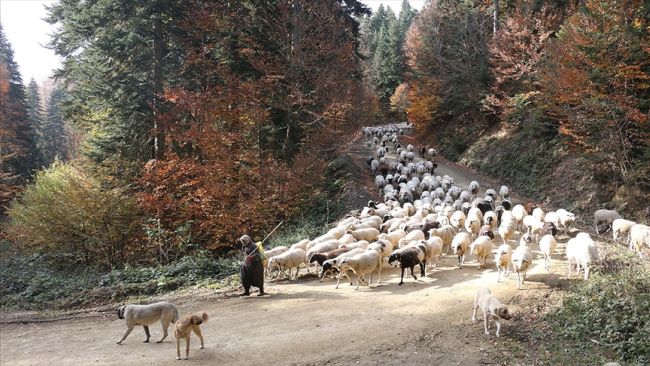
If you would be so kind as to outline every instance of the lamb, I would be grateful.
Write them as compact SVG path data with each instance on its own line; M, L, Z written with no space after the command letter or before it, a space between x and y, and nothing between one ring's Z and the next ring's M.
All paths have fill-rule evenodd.
M511 261L512 253L512 248L507 244L503 244L498 247L495 256L495 261L498 271L498 277L497 282L500 283L501 273L505 271L505 276L507 277L509 273L509 268L512 263Z
M421 276L425 277L425 251L423 246L415 246L408 246L397 250L392 253L389 258L389 264L399 260L401 271L401 279L399 284L400 286L404 283L403 278L405 269L410 267L411 274L416 281L418 279L414 274L414 269L415 265L419 265L421 270Z
M322 282L325 276L329 274L333 274L335 270L338 271L340 262L343 258L349 257L353 257L355 255L365 252L365 249L357 248L356 249L352 249L332 259L326 260L322 265L322 269L320 278L320 282ZM352 286L352 281L345 271L342 275L346 276L349 281Z
M476 255L479 263L478 269L479 271L481 267L485 268L486 264L487 258L491 253L493 246L492 241L489 237L485 236L480 236L472 242L471 247L471 252Z
M267 268L269 273L270 273L277 268L278 272L282 272L287 269L289 269L289 279L292 280L298 275L300 265L307 265L307 257L304 250L299 248L295 248L271 258L269 260ZM292 272L293 268L296 268L296 272L295 276L292 276Z
M364 252L351 257L347 257L342 259L339 264L340 272L343 273L349 270L353 271L357 276L357 283L356 290L358 290L360 282L362 282L368 286L372 281L372 274L376 271L378 271L378 284L381 280L381 270L382 258L377 251L368 249ZM363 278L367 273L371 274L370 281L366 284L365 279ZM340 280L343 275L339 274L336 287L338 288Z
M369 242L376 240L380 233L378 229L374 228L363 228L365 229L353 230L348 230L347 234L348 233L355 237L355 239L360 240L365 240Z
M466 254L471 242L470 234L464 232L460 232L454 237L451 245L453 249L453 253L458 256L458 264L461 269L465 259L465 254Z
M545 268L548 272L550 269L550 264L551 256L555 250L557 246L556 238L551 234L547 234L540 239L539 244L540 249L544 256L545 260Z
M528 246L524 244L520 244L514 251L512 254L511 259L513 267L517 274L517 289L520 289L524 282L526 278L526 274L527 270L530 266L532 264L533 258L532 252Z
M650 226L641 224L636 224L630 228L629 233L629 247L634 249L638 253L639 257L643 257L642 252L645 246L645 249L650 248Z
M614 242L619 242L624 241L621 239L627 239L630 230L632 226L636 225L636 222L624 219L620 218L622 219L617 219L613 221L612 225L613 237Z
M604 225L606 228L603 233L606 233L610 229L612 224L614 220L622 218L620 214L613 210L599 209L594 214L594 224L596 229L596 233L600 235L599 226Z
M585 270L584 279L588 279L589 273L589 265L593 262L598 261L599 257L596 245L588 233L581 232L576 235L576 237L569 240L566 246L566 255L568 262L568 274L570 277L572 262L576 262L576 273L579 274L581 265Z

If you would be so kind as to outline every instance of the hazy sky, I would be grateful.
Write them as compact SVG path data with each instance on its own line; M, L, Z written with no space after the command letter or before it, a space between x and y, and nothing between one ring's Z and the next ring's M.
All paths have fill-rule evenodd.
M52 70L60 65L60 61L53 51L43 47L49 40L48 34L52 32L53 28L41 19L47 15L43 5L55 3L57 0L0 0L0 20L5 34L11 44L14 51L14 59L18 64L23 80L27 84L32 77L39 81L46 79L51 75Z
M46 79L51 75L52 70L60 66L60 59L53 51L42 47L49 42L49 35L54 28L42 20L46 14L44 5L51 5L59 0L0 0L0 19L5 33L14 51L14 59L18 64L23 79L26 85L33 76L38 82ZM381 3L390 6L397 14L401 6L402 0L360 0L376 11ZM426 0L410 0L411 6L420 10Z
M380 4L384 4L384 7L389 6L395 13L399 13L400 7L401 9L402 0L359 0L363 3L371 7L373 12L377 10ZM409 0L410 6L418 10L421 10L426 0Z

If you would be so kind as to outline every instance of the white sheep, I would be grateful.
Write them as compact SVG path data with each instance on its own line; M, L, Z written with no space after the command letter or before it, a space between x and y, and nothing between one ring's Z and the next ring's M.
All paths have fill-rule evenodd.
M454 211L450 218L450 223L456 230L460 230L464 225L466 219L466 215L461 211Z
M398 240L398 247L402 247L405 246L412 241L416 241L425 240L425 236L423 232L420 230L413 230L405 235L405 236Z
M350 257L365 252L365 248L356 248L350 250L347 252L343 253L335 258L327 260L323 263L321 276L320 281L321 282L323 281L324 277L327 273L331 273L333 269L339 270L340 275L345 276L350 281L350 285L352 285L352 281L348 275L347 271L342 273L340 271L339 265L341 260L345 258Z
M557 228L562 228L565 234L571 229L571 227L575 222L575 215L572 213L564 209L558 209L556 212L558 216L559 222L559 227Z
M558 212L547 212L544 218L544 222L546 223L550 223L554 224L557 229L559 226L559 215L556 213Z
M479 217L475 215L469 215L466 220L465 223L465 228L467 232L471 234L472 238L473 238L479 235L478 234L481 228L481 221Z
M400 229L398 229L393 231L386 234L380 234L379 237L380 240L386 240L390 241L393 245L396 248L399 244L399 240L405 237L407 234L404 230Z
M584 269L584 280L588 279L589 273L589 268L590 264L599 260L598 250L594 242L588 233L579 232L576 237L569 240L566 246L566 255L568 262L568 275L570 276L571 272L572 262L576 262L576 274L579 274L581 265Z
M490 255L493 247L492 241L489 237L485 236L480 236L472 242L471 246L471 253L476 255L479 263L478 269L479 271L481 267L485 268L488 256Z
M381 276L382 258L377 251L368 249L364 252L351 257L344 258L340 261L339 266L341 273L350 270L354 272L357 276L357 283L356 290L358 290L360 282L362 282L368 286L372 281L372 274L376 271L378 271L378 279L377 283L381 283ZM367 274L371 274L370 282L367 285L363 276ZM338 288L341 277L341 275L339 275L337 282L336 288Z
M451 246L454 254L458 256L458 264L460 269L464 263L465 258L465 254L466 254L471 242L471 235L465 232L460 232L453 238Z
M268 272L270 273L277 268L279 273L287 269L289 270L289 279L292 280L298 275L300 265L308 266L307 257L305 251L299 248L295 248L273 257L269 259L268 266L267 264ZM295 276L292 276L292 272L293 268L296 268L296 272Z
M509 268L511 264L512 250L511 246L507 244L501 244L497 249L495 256L495 261L498 271L498 277L497 282L500 283L501 274L503 271L506 277L507 277L509 273Z
M502 221L500 226L499 227L498 232L502 239L504 244L507 244L508 240L509 240L513 238L515 233L515 223L514 219L508 219L504 220L502 217Z
M509 198L510 192L509 188L506 186L501 186L500 188L499 195L503 201L503 199L505 199Z
M522 205L515 205L512 210L512 216L515 221L515 229L519 229L523 221L524 217L528 214L525 207Z
M364 240L360 241L359 241L347 244L343 244L338 247L341 248L345 248L351 250L357 249L361 249L365 250L369 246L369 242Z
M348 233L355 237L355 239L360 240L365 240L369 242L375 241L378 237L380 233L379 229L373 228L362 228L364 229L352 230L348 230L347 234Z
M336 239L332 239L324 242L318 243L315 244L310 247L309 245L308 247L307 254L307 258L310 258L312 254L318 253L322 253L330 251L338 248L341 243L337 240Z
M638 253L639 257L643 257L642 250L650 248L650 226L641 224L636 224L630 228L629 235L629 244L630 248L632 248Z
M307 246L310 242L310 240L308 239L304 239L294 244L289 248L292 249L297 249L297 248L301 249L306 252L307 250Z
M538 207L534 209L531 215L539 221L541 221L543 222L545 214L544 210L541 208Z
M628 235L630 230L632 226L636 225L636 222L624 219L620 218L622 219L617 219L613 221L612 225L613 237L614 242L627 242Z
M614 220L622 218L619 213L613 210L599 209L594 214L594 225L596 229L596 233L600 235L599 228L600 225L604 225L607 227L603 233L605 233L610 229L612 224Z
M339 239L345 235L346 231L345 229L338 227L334 227L327 232L326 235L330 235L336 239Z
M437 267L439 262L440 257L442 254L444 244L442 240L438 237L431 237L430 239L425 241L420 242L426 246L426 261L432 268L433 266Z
M278 246L278 247L271 248L273 249L264 250L264 254L268 260L269 259L283 253L289 250L290 249L285 246Z
M340 244L350 244L356 242L356 239L350 234L346 234L339 239Z
M557 242L554 236L550 234L547 234L540 239L539 244L540 250L543 254L545 258L545 268L548 272L550 269L550 264L551 256L555 250L557 246Z
M488 225L490 226L492 231L496 231L498 227L498 217L494 211L489 211L484 214L483 223L484 225Z
M445 225L440 228L436 229L431 229L429 232L430 236L436 236L441 238L443 242L444 246L443 251L447 252L451 245L453 239L456 234L456 230L450 225Z
M517 289L520 289L524 282L526 278L526 273L528 268L532 265L533 257L532 252L528 246L524 244L520 244L514 251L512 254L511 259L513 267L517 274Z
M372 243L368 245L367 250L372 250L376 251L380 255L382 259L388 257L392 252L394 248L394 247L390 241L384 240L379 240L377 241Z

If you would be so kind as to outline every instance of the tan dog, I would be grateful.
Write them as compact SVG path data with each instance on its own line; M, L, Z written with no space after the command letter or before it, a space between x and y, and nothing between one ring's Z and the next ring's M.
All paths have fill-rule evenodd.
M176 322L175 327L175 333L177 349L177 360L181 360L180 351L180 338L186 338L186 355L185 359L189 359L190 336L193 331L199 338L201 342L201 349L204 349L204 342L200 328L201 324L208 321L209 315L205 312L199 313L184 316L180 321Z
M126 320L127 329L122 339L116 343L121 344L132 331L135 325L139 325L143 326L146 336L145 343L149 342L150 335L148 326L160 320L164 334L162 338L156 343L161 343L168 335L168 328L170 324L175 322L179 319L178 312L174 304L164 301L159 302L147 305L123 305L118 308L118 318Z
M476 293L473 311L472 321L476 322L476 315L478 306L482 309L484 316L484 326L485 334L489 335L488 326L488 317L494 320L497 326L496 337L500 336L501 319L509 320L511 317L506 306L501 303L490 291L488 288L479 288Z

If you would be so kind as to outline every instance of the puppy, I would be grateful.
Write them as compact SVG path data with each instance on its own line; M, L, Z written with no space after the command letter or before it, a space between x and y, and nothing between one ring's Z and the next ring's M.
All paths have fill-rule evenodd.
M150 334L148 326L160 320L164 334L162 338L156 343L161 343L168 335L168 328L171 323L175 323L179 318L177 308L173 304L163 301L147 305L123 305L119 307L117 311L119 319L126 319L127 329L122 339L116 343L121 344L132 331L135 325L139 325L143 326L146 336L144 343L149 342Z
M476 315L478 306L482 309L484 316L484 326L485 334L489 336L488 325L488 318L492 318L495 322L497 327L496 336L500 336L501 319L509 320L511 317L506 306L501 303L490 291L488 288L479 288L476 293L473 311L472 321L476 322Z
M185 337L186 343L186 354L185 359L189 359L190 336L193 331L199 338L201 342L201 349L204 349L204 342L200 328L201 324L208 321L209 315L205 312L193 314L184 316L182 319L175 324L175 332L177 351L177 360L181 360L180 351L180 339Z

